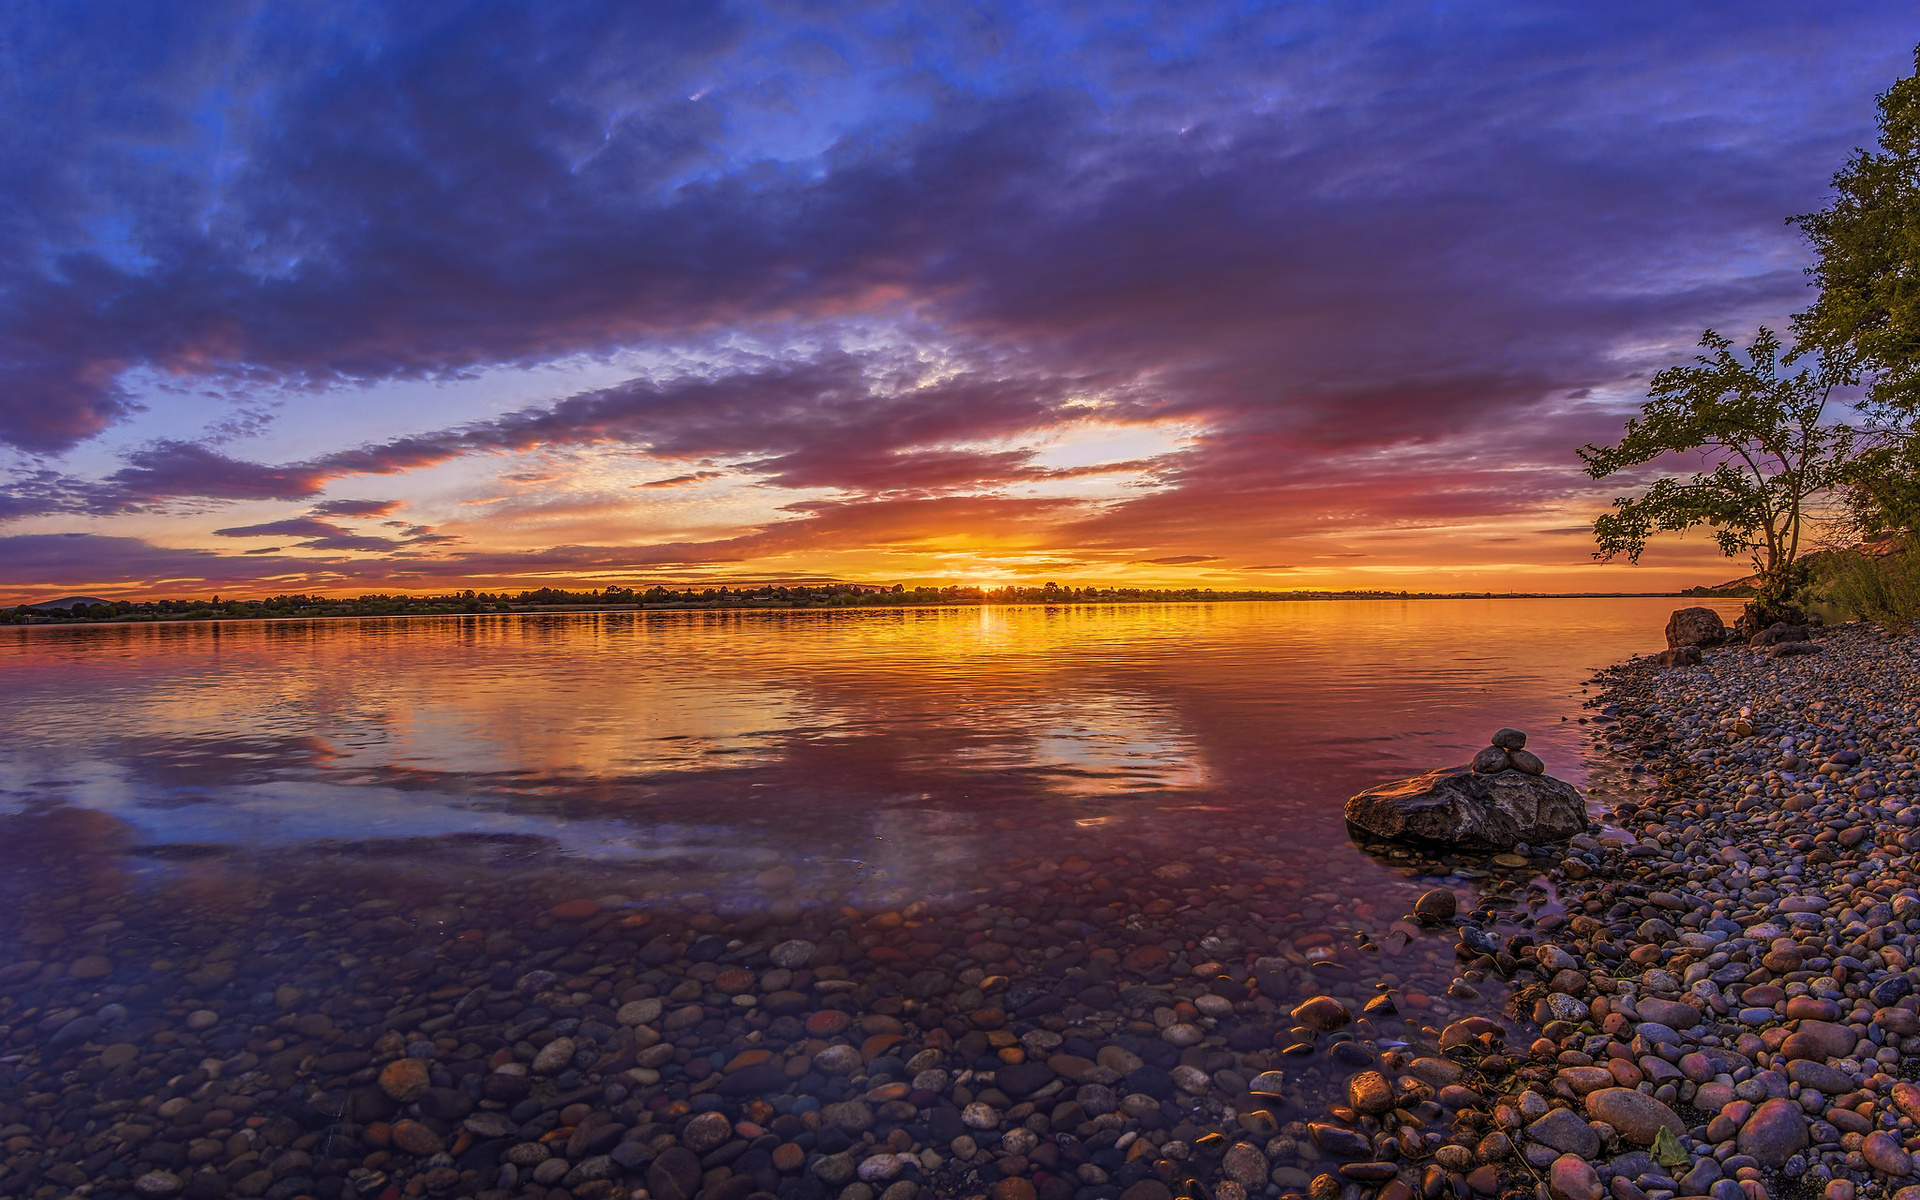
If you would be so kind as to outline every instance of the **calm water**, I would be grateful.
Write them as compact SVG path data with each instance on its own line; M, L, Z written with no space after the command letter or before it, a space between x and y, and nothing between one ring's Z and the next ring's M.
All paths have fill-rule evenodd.
M161 863L303 847L419 854L476 841L635 871L633 892L738 883L786 861L807 880L824 872L880 893L924 893L941 874L1005 854L1010 837L1042 839L1065 854L1120 837L1171 851L1236 827L1286 830L1302 856L1358 866L1338 812L1345 796L1378 781L1465 759L1501 724L1526 728L1552 773L1582 783L1581 684L1593 668L1658 646L1671 599L1253 603L1189 606L724 613L590 614L23 629L0 632L0 811L91 810L105 848Z
M655 1175L695 1111L722 1110L739 1140L690 1163L711 1194L828 1195L770 1155L782 1138L816 1165L835 1152L822 1107L863 1096L878 1103L887 1160L931 1196L979 1196L1008 1175L1030 1175L1040 1197L1117 1200L1132 1182L1220 1170L1189 1145L1210 1131L1263 1144L1274 1196L1296 1196L1333 1162L1292 1118L1343 1099L1348 1076L1393 1046L1433 1054L1446 1022L1499 1014L1508 996L1498 974L1462 963L1452 931L1402 920L1421 890L1445 883L1493 935L1521 937L1562 916L1537 861L1438 856L1350 842L1341 801L1368 784L1467 758L1502 724L1523 727L1552 771L1604 794L1627 785L1621 760L1595 755L1581 690L1592 669L1657 646L1671 600L1310 603L731 614L677 613L6 629L0 644L0 1194L94 1181L121 1195L155 1166L194 1180L192 1196L381 1194L572 1196L521 1176L508 1145L558 1131L575 1158L617 1136L628 1184L588 1179L577 1200L603 1200ZM1121 1150L1113 1090L1053 1078L1061 1064L1126 1052L1109 1074L1154 1132L1147 1157ZM975 1096L1050 1140L955 1137ZM374 1081L398 1054L421 1061L434 1090L407 1108ZM1294 1006L1328 994L1365 1016L1337 1034L1293 1024ZM1206 1095L1175 1093L1173 1067L1193 1068Z

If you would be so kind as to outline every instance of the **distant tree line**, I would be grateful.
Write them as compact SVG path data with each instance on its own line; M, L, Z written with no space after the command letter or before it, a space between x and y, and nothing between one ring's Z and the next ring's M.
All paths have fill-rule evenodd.
M978 605L1148 603L1353 599L1442 598L1432 594L1390 591L1162 589L1063 585L1051 581L1042 585L912 587L857 584L730 586L674 589L661 586L639 589L618 585L581 591L548 587L511 593L467 590L428 597L375 593L348 598L294 593L255 599L172 599L75 604L69 608L49 609L22 605L0 610L0 624L65 624L80 623L504 613L586 608L685 609L814 609Z

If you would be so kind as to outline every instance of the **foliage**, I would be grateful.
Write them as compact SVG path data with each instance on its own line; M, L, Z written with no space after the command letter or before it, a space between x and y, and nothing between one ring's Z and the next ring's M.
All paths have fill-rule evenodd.
M1857 541L1875 542L1920 531L1920 438L1904 436L1882 439L1858 451L1844 473L1842 491L1845 507L1844 532Z
M1671 1130L1663 1126L1657 1132L1651 1147L1651 1151L1656 1161L1665 1166L1676 1167L1689 1165L1693 1157Z
M1807 368L1785 373L1778 336L1763 326L1743 356L1734 354L1732 341L1708 329L1693 362L1656 373L1640 415L1627 421L1624 437L1615 446L1586 445L1579 452L1589 476L1599 480L1674 454L1700 453L1705 467L1688 478L1662 476L1638 498L1621 498L1594 523L1597 558L1638 560L1651 536L1707 526L1728 557L1751 551L1761 579L1760 595L1784 597L1798 581L1795 568L1811 500L1839 483L1853 442L1850 428L1824 421L1829 397L1840 378Z
M1883 411L1910 415L1920 410L1920 50L1916 50L1916 74L1900 79L1879 98L1879 150L1857 152L1833 179L1835 199L1821 211L1789 218L1809 237L1819 258L1809 272L1820 291L1815 303L1794 318L1797 342L1850 374L1871 379L1870 403Z
M1793 319L1799 344L1849 376L1869 383L1862 406L1872 428L1871 447L1863 451L1843 482L1850 535L1868 542L1920 530L1920 301L1920 50L1916 50L1916 74L1900 79L1878 99L1878 149L1858 151L1832 179L1834 198L1823 210L1790 218L1810 239L1818 258L1809 271L1820 291L1814 303Z
M1890 628L1903 628L1920 619L1920 545L1905 544L1882 556L1856 551L1830 555L1821 580L1827 598L1852 617L1878 622Z

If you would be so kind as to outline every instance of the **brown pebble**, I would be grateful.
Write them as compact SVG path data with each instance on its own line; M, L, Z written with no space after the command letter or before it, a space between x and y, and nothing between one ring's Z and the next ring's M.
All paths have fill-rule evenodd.
M101 955L89 955L76 960L70 967L68 973L71 978L78 980L90 980L103 978L111 974L113 969L110 960Z
M990 1193L993 1200L1038 1200L1038 1195L1032 1183L1022 1177L1004 1178L996 1183Z
M1290 1015L1295 1022L1313 1029L1328 1032L1342 1028L1352 1021L1352 1013L1337 999L1327 996L1317 996L1309 999L1293 1009Z
M1378 1115L1390 1111L1395 1105L1394 1093L1391 1085L1380 1071L1366 1070L1354 1075L1348 1085L1349 1103L1358 1112L1368 1115Z
M403 1120L391 1126L390 1135L393 1145L410 1154L420 1157L428 1157L445 1149L445 1144L441 1137L425 1125L417 1121Z
M1423 921L1437 923L1451 920L1456 915L1458 904L1457 895L1449 888L1442 887L1432 889L1421 895L1416 902L1413 912Z
M411 1102L426 1092L431 1086L430 1072L423 1061L404 1057L389 1063L382 1070L379 1077L379 1086L390 1097L403 1103Z

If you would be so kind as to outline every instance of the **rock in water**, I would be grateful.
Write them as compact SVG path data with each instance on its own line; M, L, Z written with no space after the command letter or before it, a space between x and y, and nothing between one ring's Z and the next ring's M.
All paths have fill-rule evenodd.
M1487 774L1456 766L1374 787L1351 798L1344 808L1348 823L1376 837L1442 844L1477 850L1507 849L1519 842L1540 843L1563 840L1590 828L1582 796L1573 786L1553 777L1510 770Z
M1527 736L1523 731L1509 727L1503 727L1495 732L1490 739L1491 745L1510 751L1517 751L1523 749L1527 742Z
M1350 1011L1336 999L1328 996L1315 996L1295 1007L1290 1014L1293 1020L1310 1028L1324 1032L1330 1032L1341 1028L1350 1023L1353 1019Z
M1414 914L1424 922L1439 923L1453 919L1457 911L1457 895L1449 888L1442 887L1429 890L1421 895L1414 906Z
M1666 640L1670 648L1717 645L1726 640L1727 632L1724 622L1714 610L1704 607L1691 607L1673 611L1666 629Z
M1357 1111L1363 1114L1375 1116L1391 1111L1395 1106L1395 1095L1391 1084L1381 1072L1373 1070L1364 1070L1353 1076L1349 1083L1349 1104Z

